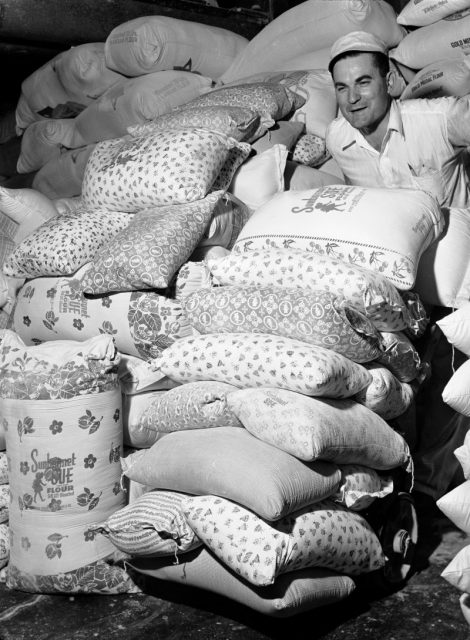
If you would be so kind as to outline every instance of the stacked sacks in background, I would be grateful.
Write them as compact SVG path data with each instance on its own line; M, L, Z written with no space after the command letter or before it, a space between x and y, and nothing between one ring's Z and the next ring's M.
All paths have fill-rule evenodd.
M96 519L113 513L124 504L124 495L120 483L121 471L119 461L122 450L121 397L118 376L118 355L111 336L101 335L84 342L64 341L29 347L12 331L4 331L1 342L1 380L0 401L3 423L5 429L11 500L9 511L10 557L7 572L7 587L29 592L50 593L118 593L139 591L122 567L115 563L119 558L110 544L94 535L91 526Z
M432 0L424 0L420 2L409 0L397 17L397 22L407 28L408 32L402 40L395 47L390 50L390 56L398 65L408 80L414 80L414 74L422 69L421 79L430 79L434 82L440 78L434 78L430 75L431 69L430 65L434 65L445 87L447 73L452 78L453 73L458 74L459 64L468 52L468 36L470 20L470 3L466 0L445 0L439 3ZM451 59L456 62L455 71L450 63ZM420 79L416 79L419 84Z

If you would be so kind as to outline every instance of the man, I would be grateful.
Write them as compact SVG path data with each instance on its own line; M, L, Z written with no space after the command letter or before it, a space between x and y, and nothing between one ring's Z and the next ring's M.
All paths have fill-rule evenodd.
M468 98L444 98L401 101L392 98L397 81L396 70L390 69L386 44L372 34L356 31L339 38L332 47L329 68L334 83L340 114L329 126L326 135L327 148L343 173L347 184L372 187L417 188L431 192L443 207L470 208L470 183L465 168L466 148L470 143L470 103ZM418 394L416 408L418 439L414 451L416 500L428 506L448 491L455 477L459 475L460 466L452 451L462 444L468 427L468 420L457 414L442 401L442 390L454 371L466 358L458 352L454 353L442 333L438 338L431 364L431 378ZM431 310L431 324L451 310L438 307ZM429 345L429 339L422 341L424 351Z

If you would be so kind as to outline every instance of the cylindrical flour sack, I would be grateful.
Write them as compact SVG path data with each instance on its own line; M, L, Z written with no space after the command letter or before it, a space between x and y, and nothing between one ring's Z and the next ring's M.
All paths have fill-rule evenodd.
M121 567L109 565L103 560L114 553L113 545L101 536L95 536L91 529L94 524L104 520L124 505L124 494L120 485L122 445L121 394L117 374L118 357L111 335L101 335L82 343L62 341L27 348L16 334L7 330L1 343L0 360L2 375L0 386L0 411L6 428L11 500L9 512L10 540L11 545L7 581L8 587L31 592L80 592L113 593L129 591L129 579Z

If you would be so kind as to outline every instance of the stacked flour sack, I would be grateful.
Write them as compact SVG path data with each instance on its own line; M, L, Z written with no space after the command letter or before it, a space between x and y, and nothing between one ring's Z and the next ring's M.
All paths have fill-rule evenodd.
M470 92L470 65L467 57L469 48L468 37L470 21L470 2L466 0L443 0L439 2L432 0L410 0L403 7L397 17L397 23L407 29L405 37L390 51L390 55L408 84L401 95L403 99L423 97L430 98L451 95L463 96Z
M146 492L106 521L101 530L122 550L133 555L132 566L152 576L220 592L269 615L287 615L346 597L354 587L354 577L380 569L388 561L376 533L361 512L394 490L393 471L401 468L411 473L412 461L405 435L391 425L408 410L423 369L412 340L423 332L428 320L418 297L412 291L420 255L440 234L444 224L437 202L426 193L412 190L376 190L334 185L307 191L282 192L251 214L228 255L185 264L185 281L176 294L194 334L176 340L149 363L155 382L172 380L175 388L150 392L127 436L131 445L139 449L122 460L124 475ZM152 522L163 511L167 514L163 536L156 535ZM157 542L179 555L177 564L170 558L159 558Z
M9 516L10 488L9 490L9 478L7 461L5 449L5 440L4 435L0 430L0 571L8 564L9 556L10 543L8 522Z

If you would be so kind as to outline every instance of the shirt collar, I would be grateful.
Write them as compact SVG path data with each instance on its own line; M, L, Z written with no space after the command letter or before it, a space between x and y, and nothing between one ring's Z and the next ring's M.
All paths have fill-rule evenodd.
M402 136L404 136L403 124L400 111L397 100L393 99L391 103L389 120L387 130L384 139L385 141L389 136L391 131L396 131ZM350 130L350 136L347 142L343 145L342 150L344 151L356 143L364 147L371 147L362 134L344 119Z

